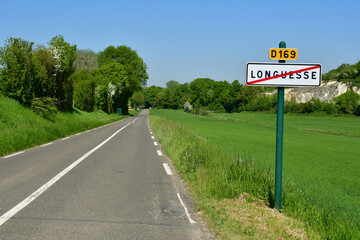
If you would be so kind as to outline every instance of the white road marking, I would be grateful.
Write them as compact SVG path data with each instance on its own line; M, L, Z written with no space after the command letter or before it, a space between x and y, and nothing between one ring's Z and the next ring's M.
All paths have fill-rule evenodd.
M53 143L47 143L42 145L39 147L44 147L52 144Z
M167 174L169 175L173 175L173 173L171 169L167 163L163 163L163 165Z
M64 137L66 138L62 138L61 141L71 138L69 137Z
M150 134L153 134L153 132L150 132Z
M131 122L133 123L140 118L138 117Z
M74 135L79 135L83 133L78 133Z
M157 154L160 156L163 156L162 152L159 150L157 150Z
M147 124L150 131L151 129L150 130L149 118L149 114L147 114Z
M195 221L193 219L192 220L189 213L186 207L181 198L179 193L177 193L178 199L179 197L180 202L182 205L185 211L189 221L191 224L195 224L197 222Z
M153 139L155 139L155 137L153 136L150 137Z
M87 131L84 132L86 133L90 131L91 130L87 130Z
M158 143L157 142L153 142L155 146L158 146Z
M131 124L133 122L131 122L126 125L117 131L105 140L78 159L62 171L49 181L46 183L33 193L17 205L0 217L0 226L2 225L17 213L33 201L49 188L60 179L67 173L70 171L90 155L101 147L111 139L117 134Z
M4 158L8 158L21 154L25 152L26 151L19 151L21 152L17 152L3 157Z

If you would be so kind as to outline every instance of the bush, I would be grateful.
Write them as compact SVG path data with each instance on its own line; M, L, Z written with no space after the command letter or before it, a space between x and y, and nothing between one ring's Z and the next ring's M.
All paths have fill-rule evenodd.
M193 109L193 105L191 105L187 100L186 103L184 105L184 111L187 112L191 112Z
M34 98L31 102L31 107L34 112L43 117L48 117L49 115L53 115L57 114L58 111L57 106L57 100L56 98L44 97L42 98Z
M336 106L338 107L339 113L351 114L355 114L356 113L358 108L359 108L360 95L356 93L353 91L347 91L347 92L341 95L334 99Z

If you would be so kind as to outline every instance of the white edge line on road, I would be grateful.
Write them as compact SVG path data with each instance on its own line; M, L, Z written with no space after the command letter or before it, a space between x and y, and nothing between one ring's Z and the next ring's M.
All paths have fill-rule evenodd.
M159 150L157 150L157 154L160 156L163 156L162 152Z
M74 135L76 135L76 136L81 134L82 133L78 133Z
M6 156L3 156L3 158L8 158L21 154L25 152L26 151L19 151L21 152L17 152Z
M197 222L195 221L191 218L187 208L186 207L181 198L179 193L177 193L178 199L179 197L180 202L182 205L185 211L189 221L191 224L195 224Z
M147 114L147 124L150 131L151 129L150 130L149 118L149 114Z
M52 142L48 143L47 143L40 146L41 147L43 147L53 144Z
M158 146L158 143L157 142L153 142L155 146Z
M153 139L155 139L155 137L153 136L150 137Z
M33 201L49 188L66 174L90 155L101 147L111 139L117 134L131 124L133 122L131 122L126 125L118 130L113 134L94 148L89 151L66 168L49 181L46 183L33 193L17 205L4 214L0 217L0 226L4 224L4 223L29 204Z
M169 175L173 175L173 173L168 164L167 163L163 163L163 165L168 176Z
M62 138L61 141L71 138L69 137L64 137L66 138Z
M150 134L152 134L154 133L150 131Z

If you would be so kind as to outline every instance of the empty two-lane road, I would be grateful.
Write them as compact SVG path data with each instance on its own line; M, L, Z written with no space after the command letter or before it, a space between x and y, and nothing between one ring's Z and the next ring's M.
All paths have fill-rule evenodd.
M0 158L0 239L206 239L210 237L186 201L186 193L169 166L168 160L162 153L148 124L148 113L145 109L139 116L130 118L102 127L21 152Z

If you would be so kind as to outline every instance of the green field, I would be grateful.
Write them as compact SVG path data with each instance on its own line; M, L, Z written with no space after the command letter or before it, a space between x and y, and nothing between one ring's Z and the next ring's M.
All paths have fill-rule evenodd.
M298 115L285 115L284 130L283 180L287 183L293 182L307 197L310 201L324 209L329 209L341 219L345 219L355 224L360 228L360 118L353 117ZM186 125L189 129L209 142L219 146L228 153L242 157L249 157L262 167L269 170L273 175L275 162L276 115L265 113L214 114L203 116L188 114L181 111L165 110L153 110L152 113L161 117Z

